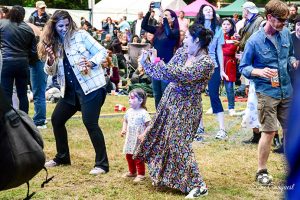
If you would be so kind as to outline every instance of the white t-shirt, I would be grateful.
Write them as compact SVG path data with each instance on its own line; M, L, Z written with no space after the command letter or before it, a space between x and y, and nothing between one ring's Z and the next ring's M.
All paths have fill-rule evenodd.
M138 139L138 135L142 134L146 128L145 124L151 120L149 113L144 109L142 108L138 109L134 109L130 108L131 109L128 109L124 117L125 120L127 120L127 126L125 142L123 150L123 153L128 154L133 154L136 148L139 143Z
M137 19L135 29L135 34L139 36L140 38L141 32L141 28L142 20L144 19Z

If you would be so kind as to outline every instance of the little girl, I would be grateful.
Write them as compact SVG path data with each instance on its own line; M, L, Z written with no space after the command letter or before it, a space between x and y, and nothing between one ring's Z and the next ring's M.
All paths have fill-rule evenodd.
M227 95L228 103L229 115L231 116L235 115L235 109L234 111L235 104L234 83L236 80L236 62L235 53L236 55L238 41L234 37L235 29L235 25L231 18L225 18L222 23L222 27L224 35L225 43L222 47L223 52L224 64L224 70L229 79L228 80L224 80L224 83Z
M138 182L144 180L145 176L145 163L138 159L133 159L132 157L138 145L143 139L149 127L150 121L150 116L146 109L146 100L147 96L143 89L138 88L133 90L129 93L129 101L130 109L128 109L124 117L122 130L121 135L122 137L126 135L125 144L124 143L123 153L125 153L128 164L129 171L122 176L126 178L129 177L135 177L134 182Z

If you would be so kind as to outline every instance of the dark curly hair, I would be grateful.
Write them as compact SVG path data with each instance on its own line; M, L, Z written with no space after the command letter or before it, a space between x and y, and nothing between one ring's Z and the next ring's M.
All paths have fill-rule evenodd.
M235 24L232 19L233 18L223 18L222 21L222 25L224 21L228 21L231 25L231 29L228 33L228 34L230 37L233 36L236 30Z
M189 32L193 39L194 40L198 38L200 43L201 49L205 49L207 52L207 48L211 41L213 37L213 32L208 29L207 29L201 24L194 23L194 24L189 27Z
M195 23L201 24L204 25L205 19L205 15L204 17L203 11L204 7L208 6L212 8L213 12L213 19L211 21L211 31L212 29L213 33L215 33L216 27L221 25L219 23L219 22L216 15L216 10L215 12L214 8L209 5L205 4L203 4L200 8L198 13L196 17Z

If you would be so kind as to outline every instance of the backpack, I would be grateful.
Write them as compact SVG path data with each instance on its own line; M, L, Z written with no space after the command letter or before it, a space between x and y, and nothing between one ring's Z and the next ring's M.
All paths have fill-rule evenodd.
M34 194L29 195L29 181L40 171L44 168L47 171L44 167L45 159L45 155L43 151L43 141L38 129L36 127L31 118L23 111L13 109L6 100L0 84L0 156L0 191L17 187L25 183L27 184L27 195L26 199L30 199ZM41 187L44 187L44 184L49 182L54 177L48 178L48 172L46 178Z

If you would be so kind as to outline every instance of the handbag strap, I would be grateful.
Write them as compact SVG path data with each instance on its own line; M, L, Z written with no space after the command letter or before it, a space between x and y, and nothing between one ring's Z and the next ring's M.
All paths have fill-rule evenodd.
M3 115L11 110L11 106L8 102L3 90L1 86L1 83L0 85L0 117L2 118Z

